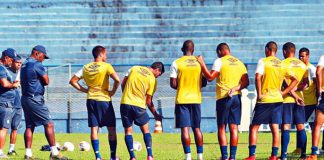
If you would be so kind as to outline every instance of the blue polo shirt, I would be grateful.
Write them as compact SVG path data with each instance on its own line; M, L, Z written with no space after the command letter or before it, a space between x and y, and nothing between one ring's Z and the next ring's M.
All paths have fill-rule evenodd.
M19 87L20 88L16 88L14 89L15 93L15 97L13 105L14 108L22 108L21 103L21 88ZM7 69L13 80L19 80L20 82L20 79L17 79L17 77L19 73L20 72L15 72L8 68Z
M0 102L9 102L13 103L15 98L15 93L14 89L9 89L5 88L0 85ZM12 83L14 80L7 69L4 65L0 64L0 79L4 78L8 80L8 81Z
M23 64L20 73L20 78L22 79L21 83L22 91L22 95L25 96L31 97L39 95L44 95L44 91L45 91L44 85L42 82L42 76L46 75L46 70L42 63L31 57L30 57L26 59L26 60Z

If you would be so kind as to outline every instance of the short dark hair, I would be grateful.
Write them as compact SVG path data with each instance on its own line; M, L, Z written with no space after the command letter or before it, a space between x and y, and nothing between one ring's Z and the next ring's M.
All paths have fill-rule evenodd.
M303 53L301 52L306 52L307 57L309 54L309 49L304 47L299 50L299 54Z
M290 42L288 42L283 45L283 50L287 51L291 53L291 52L294 53L295 53L296 48L294 43Z
M99 55L100 54L104 52L106 50L105 47L98 45L99 46L95 46L92 51L93 57L96 59Z
M194 44L192 40L186 40L183 44L183 45L181 49L184 54L186 51L191 51L189 50L193 51L194 49Z
M276 42L272 41L269 41L266 45L265 47L270 51L275 52L277 51L277 46Z
M229 50L230 52L230 49L228 45L228 44L223 42L223 43L218 44L216 50L217 54L219 50L221 51L225 50Z
M151 66L152 69L157 69L158 68L161 72L162 75L165 71L164 66L165 65L161 62L154 62Z

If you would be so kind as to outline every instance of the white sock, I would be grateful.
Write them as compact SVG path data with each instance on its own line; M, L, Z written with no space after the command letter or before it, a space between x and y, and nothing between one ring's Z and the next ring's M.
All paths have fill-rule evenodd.
M186 160L192 160L191 155L191 153L187 153L186 155L185 153Z
M15 144L10 144L9 148L9 152L11 152L15 150Z
M59 153L59 152L56 146L51 146L51 151L52 155L58 155Z
M31 148L26 148L26 152L25 155L29 157L32 157L32 152Z
M0 149L0 155L4 155L3 151L4 150Z
M204 159L203 158L203 153L198 153L197 155L197 159L200 160Z

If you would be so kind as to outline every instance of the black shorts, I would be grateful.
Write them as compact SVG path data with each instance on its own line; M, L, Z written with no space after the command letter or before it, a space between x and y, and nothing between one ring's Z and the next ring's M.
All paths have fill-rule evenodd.
M103 126L110 127L115 127L116 125L116 120L113 106L111 101L99 101L88 99L87 100L88 121L88 126L91 127L105 127Z
M46 125L51 122L51 118L49 110L47 106L45 105L44 98L42 95L38 95L38 96L31 97L27 96L22 96L21 101L24 113L25 118L26 128L30 128L35 127L42 125Z
M133 121L136 126L142 126L149 122L149 117L146 111L147 110L140 107L126 104L121 104L120 108L120 112L123 126L125 128L131 127L133 125Z
M283 112L282 117L283 115L283 120L282 124L304 124L306 122L305 115L305 108L304 106L300 106L295 103L283 103Z
M282 102L279 102L275 103L256 103L253 113L252 125L253 124L281 124L282 122Z
M195 128L200 128L201 116L201 108L200 104L176 104L175 109L175 114L176 128L190 127Z
M223 98L216 101L216 113L217 123L218 125L223 124L235 124L239 125L241 120L241 96L239 95L233 95L235 96Z

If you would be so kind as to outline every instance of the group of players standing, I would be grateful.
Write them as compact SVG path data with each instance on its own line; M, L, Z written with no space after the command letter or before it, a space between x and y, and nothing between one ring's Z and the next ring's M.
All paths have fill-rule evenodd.
M297 126L297 147L302 159L317 159L319 135L321 127L324 122L324 82L323 78L324 56L320 58L316 72L314 66L309 63L309 50L305 48L300 49L299 54L300 60L295 57L296 46L290 42L285 43L282 49L285 59L281 61L276 57L277 49L277 44L273 41L266 43L265 50L266 57L259 60L255 74L255 82L257 93L257 102L253 112L253 119L250 126L249 147L249 156L246 160L256 160L256 148L258 128L263 124L270 124L273 138L272 149L270 160L281 159L287 159L287 150L289 142L289 132L291 123ZM235 160L238 141L238 128L241 118L241 102L240 91L250 85L246 67L240 60L231 55L229 46L225 43L220 43L216 49L218 58L214 62L210 72L207 67L202 56L194 56L194 43L190 39L183 43L182 49L183 56L173 62L170 68L170 86L177 91L175 102L175 115L176 127L181 129L181 138L186 160L191 160L190 139L190 127L193 131L197 150L197 159L203 160L203 136L200 130L202 97L200 89L207 84L207 80L212 82L216 77L216 109L218 129L218 137L222 160ZM35 46L29 58L27 58L22 67L21 73L17 75L22 60L13 49L8 49L2 52L0 71L0 101L0 156L6 157L3 150L7 129L12 126L13 131L18 129L16 123L10 123L13 116L13 110L19 110L14 107L20 99L20 84L22 89L21 104L25 114L26 128L24 137L26 150L25 159L33 159L31 147L33 132L36 126L43 125L45 129L45 134L51 149L50 159L68 159L60 154L55 145L54 127L50 119L48 108L44 103L44 86L49 84L48 76L42 63L44 59L49 58L43 46ZM120 79L111 64L107 63L106 49L101 46L95 46L92 51L94 61L85 65L71 78L70 83L76 89L87 94L88 125L91 129L91 143L97 160L102 160L99 150L98 127L107 127L110 149L111 160L119 159L116 155L117 148L116 125L115 113L111 100L120 83ZM160 62L154 62L150 67L140 66L134 66L128 70L121 84L123 94L120 103L120 112L123 126L125 130L125 141L131 160L135 160L132 132L133 123L139 126L142 132L147 151L147 160L153 160L152 140L148 125L149 117L145 110L147 105L156 120L161 121L162 117L155 109L152 98L156 90L157 83L156 79L164 73L164 65ZM306 133L303 125L316 109L315 123L313 127L313 137L312 154L306 158ZM227 151L226 126L229 125L230 135L230 156ZM279 129L281 125L281 156L277 157L280 140ZM10 145L9 155L14 153L14 146ZM82 78L85 82L87 87L78 84ZM109 78L113 80L112 90L110 89ZM319 96L323 97L317 106L317 100Z
M273 145L270 160L287 159L287 150L289 142L289 132L291 123L297 126L297 148L295 152L299 153L301 159L317 159L320 129L324 121L324 98L317 107L318 96L324 96L322 92L324 87L322 79L324 63L324 55L320 60L317 69L309 62L309 50L305 48L300 49L299 54L300 60L295 58L296 46L290 42L285 43L282 49L285 59L281 61L276 57L277 49L277 44L273 41L266 43L265 50L266 57L259 60L255 76L255 82L257 93L257 102L253 112L253 119L250 126L249 147L249 156L246 160L256 160L256 146L258 130L261 124L269 124L273 135ZM249 85L249 80L246 67L240 60L231 55L229 46L225 43L221 43L216 47L217 57L210 72L207 68L202 56L194 56L194 43L190 40L186 40L181 49L183 56L173 62L170 68L170 86L177 91L175 102L175 115L176 127L181 129L181 138L186 160L191 160L190 137L190 127L193 131L197 150L197 160L203 160L203 136L200 129L201 115L201 104L202 100L201 89L207 84L207 80L212 82L216 77L216 109L218 129L218 137L222 160L235 160L238 141L238 126L241 120L241 90ZM106 63L106 49L101 46L96 46L93 50L94 62L87 64L71 78L70 83L73 87L87 94L88 122L91 129L91 141L97 159L102 159L99 152L98 127L108 126L109 140L111 152L111 159L116 159L116 143L115 116L110 98L115 94L120 81L112 66ZM131 160L135 159L132 134L132 123L140 126L147 149L147 159L153 159L152 148L152 141L148 126L149 119L145 109L147 105L157 121L161 120L161 116L156 112L152 100L157 85L156 78L164 73L164 65L160 62L155 62L149 67L135 66L128 70L121 84L123 94L121 99L120 112L123 125L125 129L125 141ZM315 125L311 125L313 129L313 139L312 154L306 158L306 133L303 125L316 109ZM230 156L227 151L226 126L229 125L230 135ZM281 126L281 156L277 157L280 140L279 130ZM114 80L113 89L109 91L109 76ZM88 88L82 87L78 82L83 78Z

